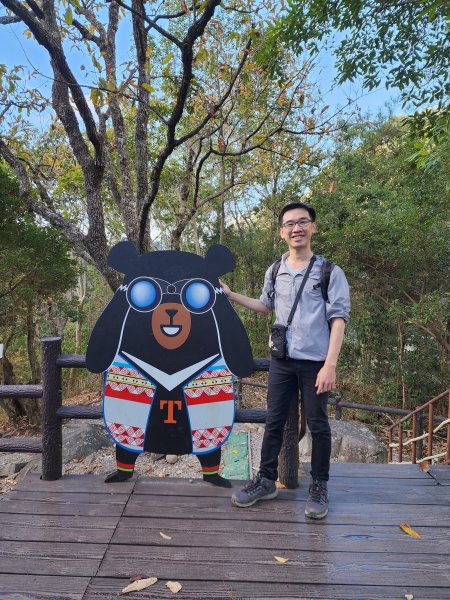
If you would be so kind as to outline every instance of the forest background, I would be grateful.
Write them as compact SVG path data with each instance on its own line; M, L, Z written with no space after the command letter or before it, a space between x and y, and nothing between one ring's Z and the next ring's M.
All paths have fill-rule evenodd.
M351 284L352 312L339 367L338 392L348 401L414 408L446 389L449 342L446 292L448 288L447 237L450 153L449 134L449 8L447 2L322 2L230 0L144 2L140 0L100 2L90 0L32 1L1 0L0 27L12 25L47 61L45 68L29 53L26 64L0 65L0 336L4 384L40 382L39 338L48 335L61 335L64 353L83 354L96 319L120 282L120 276L106 265L109 248L121 239L131 239L142 252L167 248L204 254L211 243L225 243L236 256L236 270L224 279L237 291L258 298L267 267L283 252L276 216L284 204L302 199L318 211L318 230L312 248L343 267ZM339 104L327 105L319 67L324 51L335 58L336 89L359 78L365 91L375 90L382 84L397 92L404 116L370 113L351 97ZM239 309L256 357L267 356L270 319ZM79 369L65 373L64 397L100 389L100 379ZM33 400L10 400L3 403L6 416L13 421L23 418L39 422L39 407Z

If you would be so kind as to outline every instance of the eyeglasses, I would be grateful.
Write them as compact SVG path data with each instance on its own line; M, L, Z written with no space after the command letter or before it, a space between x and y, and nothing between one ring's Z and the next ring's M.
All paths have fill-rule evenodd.
M151 312L160 304L164 295L176 295L180 296L182 305L191 313L201 314L211 309L215 302L216 298L216 293L212 285L207 281L202 279L182 280L174 283L170 283L160 279L148 277L138 277L129 284L126 294L128 302L133 309L139 312Z
M282 224L282 227L288 230L289 230L293 229L296 225L301 226L299 227L304 228L308 226L308 224L312 222L312 219L305 218L301 218L295 221L288 221Z

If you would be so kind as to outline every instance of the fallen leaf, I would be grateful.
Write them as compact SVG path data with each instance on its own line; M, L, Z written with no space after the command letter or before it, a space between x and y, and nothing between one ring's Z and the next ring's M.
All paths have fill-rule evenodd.
M420 468L425 472L429 472L428 471L431 465L431 461L429 460L424 460L426 461L421 461L419 464Z
M170 589L173 593L177 593L182 589L182 585L178 582L173 581L169 581L166 583L166 587Z
M170 540L172 539L171 537L167 535L162 532L159 532L159 534L162 538L166 540Z
M285 489L286 487L285 485L278 481L276 481L275 484L278 489Z
M278 561L278 562L283 564L287 563L289 559L287 558L276 556L273 557Z
M130 578L130 582L134 582L140 580L144 578L142 575L134 575L136 576L131 576Z
M400 526L401 529L407 534L416 539L420 539L420 535L409 526L408 523L402 523Z
M134 591L139 591L147 588L154 584L159 580L155 577L150 577L152 578L140 579L135 581L126 587L122 590L122 594L128 593Z
M414 600L414 596L411 594L405 594L405 600Z

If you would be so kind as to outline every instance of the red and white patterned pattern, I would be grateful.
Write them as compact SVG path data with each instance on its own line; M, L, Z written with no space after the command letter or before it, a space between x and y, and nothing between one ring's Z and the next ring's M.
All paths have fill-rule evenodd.
M192 436L194 448L198 449L202 449L215 448L222 444L228 435L232 427L229 426L225 427L194 430L193 429Z
M213 386L201 388L194 389L190 388L185 388L185 393L187 397L194 398L199 398L202 394L206 394L209 396L215 396L222 392L229 394L233 393L233 385L225 385L223 386Z
M107 422L108 429L111 434L115 440L123 444L138 447L143 447L144 443L144 432L140 427L127 426L117 423Z
M227 369L217 369L219 370L206 371L200 374L197 378L197 380L199 379L214 378L222 376L230 376L231 372Z

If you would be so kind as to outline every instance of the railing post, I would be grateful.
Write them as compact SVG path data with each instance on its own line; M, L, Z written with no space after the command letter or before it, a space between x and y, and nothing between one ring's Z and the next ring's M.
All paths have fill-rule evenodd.
M335 399L335 416L336 420L341 420L342 418L342 408L339 403L340 403L342 399L341 396L336 396Z
M299 449L298 445L299 437L299 399L297 395L291 400L289 415L284 430L283 443L279 457L279 481L289 489L297 488L299 484Z
M402 422L400 422L398 426L398 437L399 441L398 458L398 462L401 463L403 462L403 439Z
M428 407L428 443L427 450L428 456L432 456L433 452L433 405L430 401L430 403Z
M412 417L412 437L415 438L417 437L417 415L415 412ZM416 465L417 457L417 443L415 440L412 445L412 463Z
M423 411L419 411L417 414L417 422L418 434L419 436L423 435L424 431L424 415ZM424 456L423 451L423 441L421 438L417 443L417 458L420 459Z
M62 381L60 368L56 365L56 361L61 352L61 337L46 337L41 340L42 351L43 407L42 438L42 479L51 481L61 478L62 474L62 424L56 413L62 402Z

